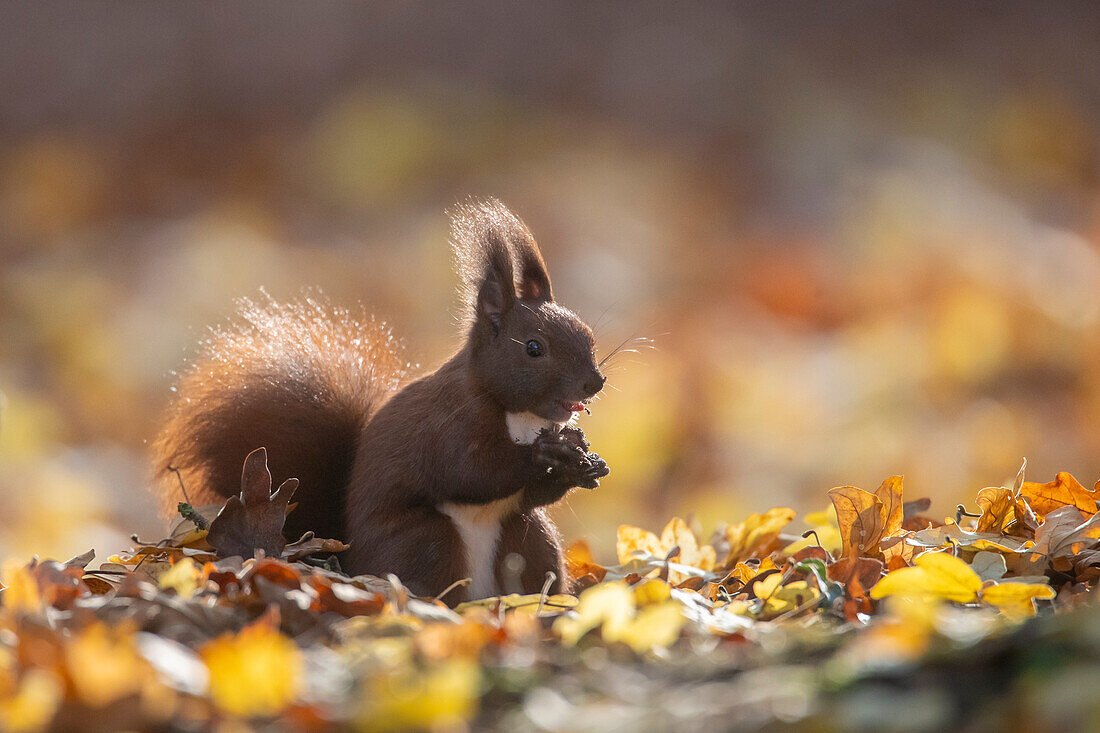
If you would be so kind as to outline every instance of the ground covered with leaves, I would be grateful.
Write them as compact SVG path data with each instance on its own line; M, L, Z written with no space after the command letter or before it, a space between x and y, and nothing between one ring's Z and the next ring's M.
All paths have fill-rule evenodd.
M626 525L618 530L616 563L600 563L580 541L567 551L577 594L508 596L448 606L445 599L414 598L397 579L339 574L331 558L343 545L309 536L287 545L279 533L295 487L290 481L273 493L264 455L256 452L245 466L242 494L218 508L181 507L181 519L165 541L143 542L96 565L92 552L68 561L9 562L4 566L0 613L0 730L295 731L346 730L761 730L1095 730L1100 720L1100 614L1094 592L1100 572L1100 495L1064 472L1048 483L1025 482L1023 468L1011 486L985 488L943 521L930 518L928 500L904 501L902 477L890 477L873 493L847 486L828 491L833 507L798 519L794 510L780 507L716 529L705 545L690 523L675 518L658 534Z

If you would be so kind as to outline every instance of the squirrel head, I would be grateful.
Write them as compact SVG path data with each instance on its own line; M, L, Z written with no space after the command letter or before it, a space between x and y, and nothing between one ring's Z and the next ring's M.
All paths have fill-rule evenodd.
M537 244L527 227L496 199L481 203L463 205L453 212L452 243L462 281L468 331L470 362L473 378L507 412L529 412L551 422L565 423L602 389L605 381L595 357L593 332L578 316L554 301L550 279Z

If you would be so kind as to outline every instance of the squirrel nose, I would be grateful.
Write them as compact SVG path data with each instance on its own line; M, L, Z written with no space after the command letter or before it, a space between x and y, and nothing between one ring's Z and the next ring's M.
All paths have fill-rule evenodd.
M602 388L606 381L606 377L598 371L594 371L593 373L585 383L584 388L586 392L593 395L599 392Z

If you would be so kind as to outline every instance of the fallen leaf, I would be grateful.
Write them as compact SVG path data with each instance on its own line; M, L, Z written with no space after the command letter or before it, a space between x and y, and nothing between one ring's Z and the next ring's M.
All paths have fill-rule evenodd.
M713 570L715 562L715 550L709 545L699 545L694 533L683 520L677 517L671 520L663 530L660 540L661 547L667 552L675 547L679 547L680 551L677 557L678 563L706 571ZM670 578L670 583L678 582Z
M1004 576L1007 571L1007 567L1005 559L1003 555L999 553L990 551L981 551L976 553L970 564L972 568L982 580L998 580Z
M32 669L22 676L12 694L0 697L0 730L10 733L35 733L46 730L52 720L64 696L64 689L60 680L54 675L44 670Z
M791 508L778 507L769 510L763 514L752 514L742 522L727 527L724 533L725 539L729 546L728 553L721 563L722 567L731 567L746 559L766 556L774 550L781 530L795 518L795 512Z
M3 589L0 593L0 600L4 609L16 613L33 613L41 607L41 597L38 589L38 585L30 569L24 565L13 561L9 561L4 564L2 579Z
M880 498L856 487L846 486L830 489L828 494L834 505L839 525L842 542L842 556L860 556L880 538L885 522L885 509Z
M678 639L685 620L677 602L669 600L664 602L649 605L639 610L634 618L627 623L610 630L605 626L603 633L604 639L609 642L621 642L626 644L639 654L670 646Z
M1059 472L1053 481L1044 484L1029 482L1022 483L1021 493L1034 511L1040 515L1044 515L1066 506L1074 507L1090 516L1097 512L1098 492L1096 488L1090 490L1081 485L1072 475L1066 472Z
M237 555L248 558L253 556L258 549L270 557L279 557L286 545L283 530L289 502L298 485L298 479L287 479L275 492L271 492L272 478L267 466L266 448L258 448L247 455L242 473L242 490L239 496L230 497L210 525L206 539L221 558Z
M595 586L583 592L573 613L559 618L554 622L554 628L566 645L574 645L588 632L598 627L606 627L613 635L631 619L635 610L635 604L633 592L625 583L617 581Z
M618 528L617 534L616 551L620 563L626 563L637 556L657 556L662 555L661 543L656 535L640 528L628 525L623 525Z
M199 651L210 673L210 694L215 704L227 712L242 717L273 716L283 711L293 702L301 688L303 665L302 655L294 642L265 623L254 623L237 634L226 634L204 645Z
M194 561L189 558L184 557L172 565L171 569L159 578L158 585L164 589L173 589L180 597L191 597L199 587L202 576L202 570Z
M965 603L975 600L982 587L982 581L966 563L958 558L943 552L926 552L916 557L914 566L896 570L890 573L871 589L872 599L880 599L890 595L927 596Z
M151 680L152 669L137 651L133 634L124 629L108 627L101 623L95 623L85 629L67 644L65 650L66 670L80 699L93 708L100 708L122 698L139 693L146 682Z
M425 671L410 669L394 674L377 675L368 679L362 690L363 706L356 716L359 730L365 733L410 730L464 730L477 711L481 680L481 671L476 663L462 658Z
M677 559L676 565L669 563L668 581L676 586L696 573L690 569L697 569L705 572L713 570L716 556L714 548L708 544L700 546L693 532L682 519L675 517L665 526L660 537L639 528L625 525L619 527L616 548L620 563L626 563L637 559L658 558L664 559L676 548L680 549L668 559Z
M1064 506L1047 514L1042 523L1036 531L1034 551L1053 559L1075 554L1081 550L1085 544L1093 544L1096 539L1100 537L1100 514L1095 514L1089 517L1073 506Z
M319 553L339 553L349 549L349 545L338 540L317 538L312 532L306 532L300 539L285 546L281 554L281 559L287 562L295 562L305 557Z
M920 548L940 548L952 545L976 551L989 550L1005 553L1030 553L1035 545L1034 541L992 533L969 532L951 521L941 526L913 532L905 541Z
M575 541L566 549L565 558L567 572L571 578L577 579L592 575L598 583L603 580L607 573L606 569L597 563L587 543L582 540Z
M882 577L884 569L884 563L876 558L854 557L846 557L828 566L827 573L830 579L842 584L849 589L850 595L857 597L863 593L852 592L853 584L857 584L860 590L873 587Z
M902 526L904 515L904 503L902 498L903 490L903 476L895 475L884 480L874 494L883 503L883 516L882 528L875 542L883 538L893 536L903 531Z
M982 600L987 603L996 607L1010 619L1019 620L1032 616L1036 613L1034 599L1053 599L1056 594L1053 588L1044 584L1030 584L1015 582L1002 582L985 588L982 592Z

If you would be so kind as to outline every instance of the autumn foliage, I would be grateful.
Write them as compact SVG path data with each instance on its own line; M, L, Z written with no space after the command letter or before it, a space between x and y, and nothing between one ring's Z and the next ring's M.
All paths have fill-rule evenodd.
M332 554L346 546L308 535L288 545L278 535L295 486L273 490L264 455L257 451L247 461L240 494L221 507L195 508L185 504L169 538L137 544L93 568L93 552L68 560L5 564L0 612L0 730L382 730L540 727L546 730L603 730L612 721L636 720L644 730L716 724L736 714L743 729L813 722L820 730L843 730L853 721L891 727L863 698L887 681L953 698L952 675L965 673L973 686L971 707L947 704L933 710L929 729L983 720L1049 723L1048 708L1015 696L1013 684L1042 685L1027 676L1031 648L1041 644L1057 660L1095 651L1100 623L1093 596L1100 573L1100 522L1096 492L1064 472L1048 483L1027 482L1022 467L1013 485L979 490L972 513L963 506L941 522L929 514L928 500L905 500L901 476L888 477L873 493L851 486L829 490L830 509L805 515L797 531L795 510L780 507L716 529L705 541L691 522L675 517L658 533L627 525L618 528L616 561L604 565L579 541L567 550L574 594L489 597L449 608L446 598L414 598L397 578L343 576ZM1060 710L1058 720L1094 721L1087 706ZM983 683L995 671L997 687Z

